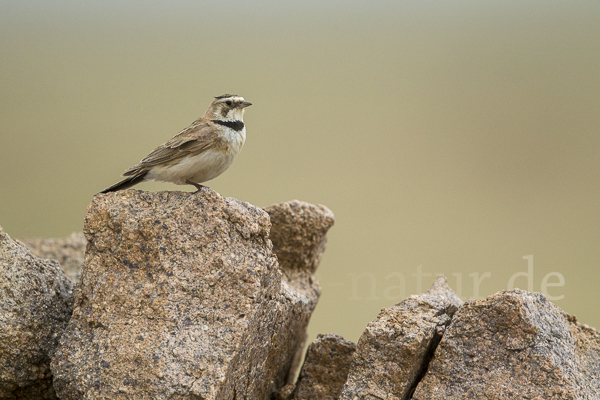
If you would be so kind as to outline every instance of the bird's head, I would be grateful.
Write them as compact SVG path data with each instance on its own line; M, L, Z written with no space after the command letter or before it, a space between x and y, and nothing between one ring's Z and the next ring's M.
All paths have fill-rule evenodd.
M230 94L225 94L218 96L216 96L209 106L203 117L211 120L232 121L243 121L243 114L246 107L252 105L252 103L245 101L244 97Z

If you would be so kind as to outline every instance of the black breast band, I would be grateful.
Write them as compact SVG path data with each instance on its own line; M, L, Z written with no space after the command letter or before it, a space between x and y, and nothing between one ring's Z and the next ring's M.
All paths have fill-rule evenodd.
M239 132L240 131L244 128L244 122L239 120L233 121L212 120L211 121L213 122L230 128L234 130Z

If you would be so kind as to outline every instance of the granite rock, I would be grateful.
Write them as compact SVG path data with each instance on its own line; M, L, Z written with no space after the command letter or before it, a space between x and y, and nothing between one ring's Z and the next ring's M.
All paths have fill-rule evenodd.
M291 306L288 310L287 315L282 316L282 322L287 326L282 330L287 334L276 337L274 345L287 349L278 353L280 355L294 354L293 362L286 380L289 383L293 381L302 358L306 337L306 331L310 318L319 298L321 291L314 274L321 260L325 248L327 231L334 223L334 215L329 209L321 205L314 205L294 200L266 207L265 211L269 214L271 224L270 237L282 274L282 293L289 301ZM271 360L278 364L284 360Z
M292 400L293 394L294 391L296 386L294 383L290 382L291 383L288 383L279 390L270 400Z
M574 316L568 316L571 329L576 340L576 357L580 369L585 376L592 388L596 388L596 399L600 399L600 331L588 326L588 325L579 323Z
M546 299L541 293L532 293L517 289L511 291L502 291L483 300L471 300L466 302L454 316L435 352L426 374L418 386L413 398L420 400L441 399L511 399L520 398L545 400L556 399L600 399L600 336L597 331L579 324L575 320Z
M284 273L289 275L293 272L306 273L314 273L319 264L326 245L326 233L334 223L333 213L326 207L322 205L314 205L295 200L267 207L265 211L269 214L272 226L270 237L277 255L280 267Z
M62 400L75 399L269 399L286 383L305 334L305 328L320 291L315 281L302 284L302 291L282 277L269 237L271 226L269 215L261 209L232 198L224 198L208 187L198 192L145 192L129 190L97 195L88 208L84 229L88 243L84 267L75 292L75 309L52 363L56 391Z
M50 368L50 361L58 344L59 339L71 315L73 303L72 283L67 277L56 261L37 258L21 242L11 239L0 226L0 399L56 399Z
M409 399L415 387L425 372L429 360L451 319L462 302L447 285L445 277L440 276L429 290L425 294L411 296L395 306L383 309L377 318L369 324L357 343L357 349L353 356L352 363L347 380L343 388L340 400L370 400L381 399L392 400Z
M352 360L352 357L356 349L356 345L352 342L345 340L340 336L331 334L320 335L312 342L308 348L305 360L296 385L295 391L292 398L295 400L337 400L346 381Z
M74 233L69 236L64 238L26 238L21 240L30 250L33 254L41 258L57 260L67 276L74 282L78 281L83 264L87 242L82 232Z

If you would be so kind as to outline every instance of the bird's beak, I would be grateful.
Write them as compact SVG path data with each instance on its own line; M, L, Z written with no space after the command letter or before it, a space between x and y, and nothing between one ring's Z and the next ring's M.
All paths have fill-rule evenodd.
M249 106L253 104L252 103L245 101L243 102L239 105L239 108L244 108Z

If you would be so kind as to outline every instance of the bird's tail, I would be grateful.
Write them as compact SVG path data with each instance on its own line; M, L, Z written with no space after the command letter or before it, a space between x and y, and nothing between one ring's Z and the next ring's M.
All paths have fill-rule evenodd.
M148 171L144 170L126 178L119 182L101 191L100 193L106 193L115 191L122 190L129 188L139 183L144 180L144 178Z

